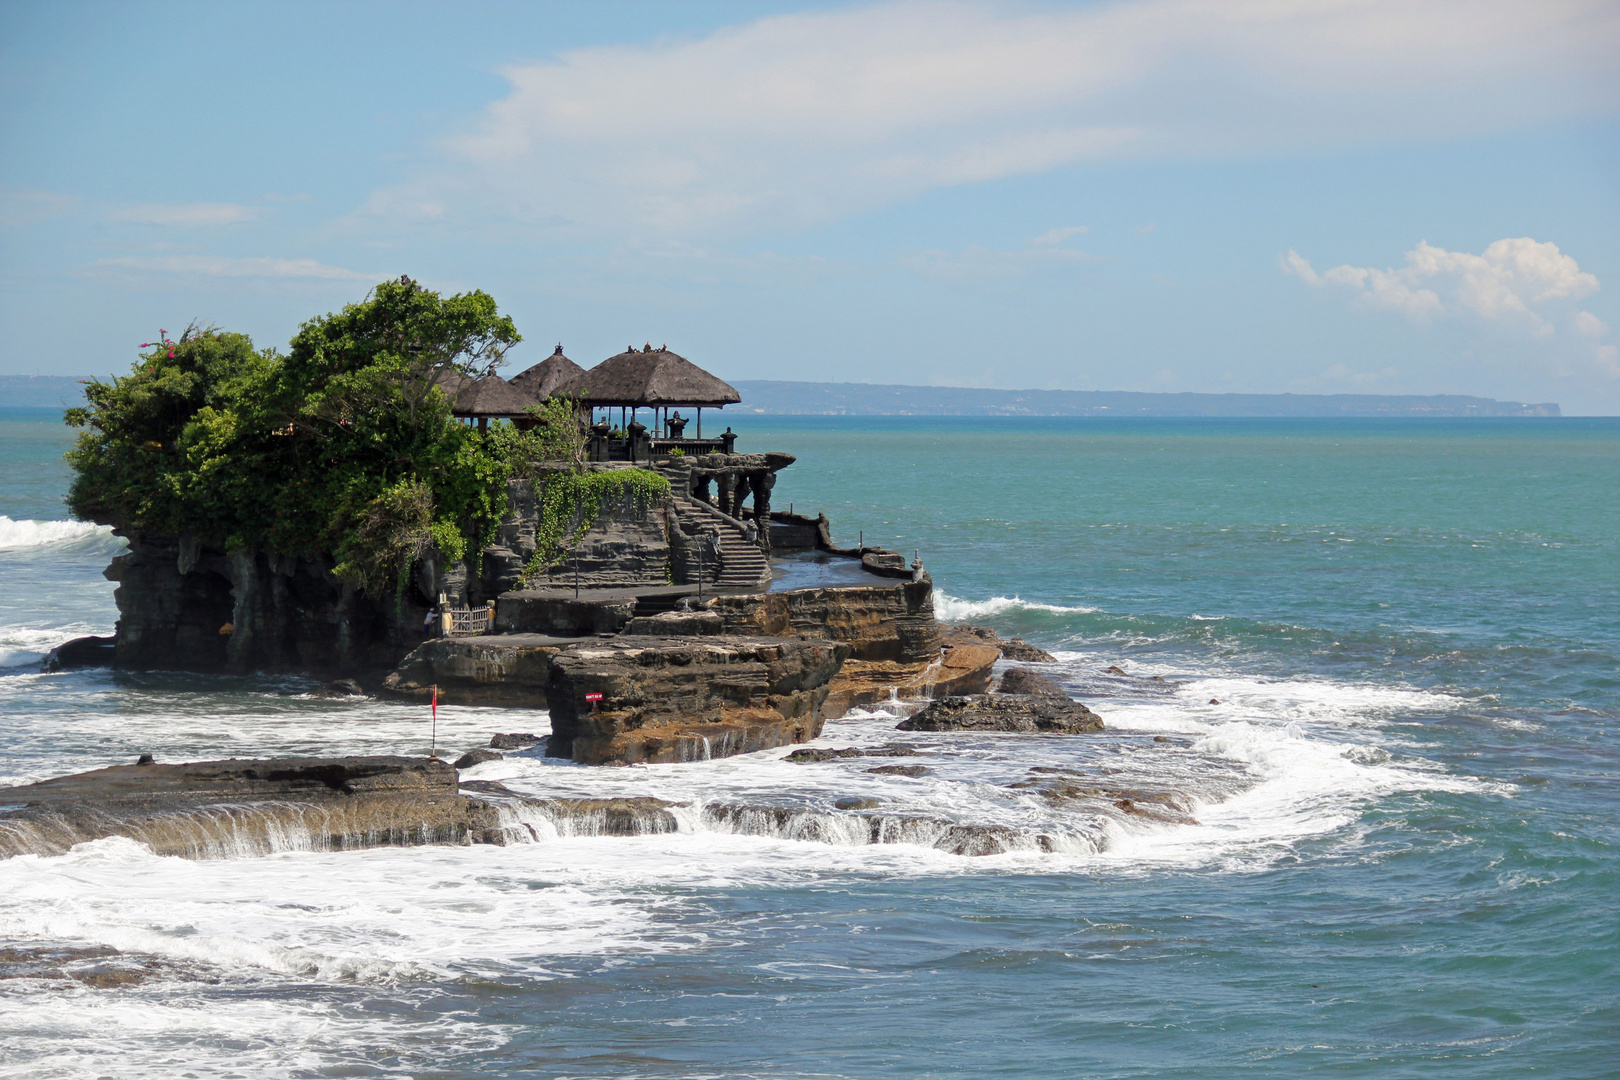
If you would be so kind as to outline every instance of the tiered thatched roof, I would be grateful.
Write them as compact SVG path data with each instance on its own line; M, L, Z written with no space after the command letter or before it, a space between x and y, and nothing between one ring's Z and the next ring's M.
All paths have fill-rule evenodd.
M491 374L477 380L459 372L443 371L433 381L452 399L452 416L464 418L509 418L526 416L530 400L497 375Z
M551 356L510 379L508 384L531 404L542 402L553 396L558 388L584 375L586 371L563 354L560 343Z
M609 358L571 382L558 387L556 392L579 398L589 406L720 406L741 401L740 395L733 387L665 348L649 348L642 351L633 349Z

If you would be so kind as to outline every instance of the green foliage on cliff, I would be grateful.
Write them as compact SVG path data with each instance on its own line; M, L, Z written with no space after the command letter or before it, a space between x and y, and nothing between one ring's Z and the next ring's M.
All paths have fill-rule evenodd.
M451 558L487 543L506 508L505 480L514 473L509 433L499 424L486 435L451 418L449 399L434 383L453 375L483 376L501 363L505 349L521 340L513 324L483 291L444 297L402 278L379 285L365 301L304 323L285 352L256 349L246 335L193 326L175 342L161 341L126 376L86 387L87 406L68 411L67 422L84 430L68 458L75 472L68 501L74 515L125 529L192 534L225 549L337 554L339 572L375 595L404 585L412 562L433 544ZM530 449L553 451L540 439Z
M532 578L548 572L562 562L568 552L594 525L604 506L615 500L625 500L637 515L642 515L668 499L672 484L664 477L647 469L628 468L594 472L550 471L537 478L537 492L540 509L536 533L536 551L525 569L525 578Z

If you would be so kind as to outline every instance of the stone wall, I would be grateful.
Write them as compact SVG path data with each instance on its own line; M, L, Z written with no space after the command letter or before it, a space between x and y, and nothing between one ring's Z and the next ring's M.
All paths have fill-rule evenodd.
M632 494L621 499L604 502L592 527L550 572L526 582L531 588L571 588L577 578L584 588L668 584L671 572L670 509L666 502L644 509L638 507ZM476 604L522 586L521 574L536 550L536 534L545 478L511 481L508 490L512 511L497 532L496 545L485 550L483 572L472 594ZM566 524L563 536L572 536L578 525L577 519Z

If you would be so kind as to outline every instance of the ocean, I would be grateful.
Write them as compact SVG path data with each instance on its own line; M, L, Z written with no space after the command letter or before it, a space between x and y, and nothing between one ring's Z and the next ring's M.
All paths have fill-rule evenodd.
M836 539L917 551L935 579L938 615L1024 637L1058 657L1050 672L1105 719L1104 733L1069 737L896 733L890 709L830 722L818 746L916 744L926 777L868 774L861 759L798 766L780 751L677 765L595 770L518 754L464 773L533 793L654 795L684 803L678 834L616 839L536 826L532 843L179 860L117 838L0 864L1 1077L575 1077L579 1078L1204 1077L1596 1078L1620 1075L1620 419L1376 420L733 418L741 450L797 453L773 492L774 507L829 515ZM116 614L102 569L121 541L64 513L66 430L53 413L10 409L0 424L0 785L158 756L159 761L307 753L426 753L427 710L366 699L320 699L306 679L89 671L37 674L43 652L73 635L110 632ZM1038 769L1177 794L1191 816L1081 814L1012 786ZM7 950L117 948L142 977L111 987L4 966ZM451 705L440 710L439 747L461 751L500 731L546 731L545 712ZM971 858L929 846L938 823L998 826L1031 843ZM835 799L868 796L915 825L876 845L842 827ZM794 808L769 820L710 812L735 803Z

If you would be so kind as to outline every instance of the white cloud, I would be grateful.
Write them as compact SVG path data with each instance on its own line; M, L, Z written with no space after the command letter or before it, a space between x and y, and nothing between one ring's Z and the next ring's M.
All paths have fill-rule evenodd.
M1037 246L1055 246L1077 235L1084 235L1089 233L1089 228L1083 225L1057 228L1048 231L1032 239L1030 243Z
M390 275L364 273L327 265L311 259L286 259L262 257L238 258L198 255L173 255L149 257L120 257L98 260L88 268L94 272L143 275L161 274L199 278L222 278L288 280L356 281L376 282Z
M1405 256L1406 266L1397 270L1341 265L1317 274L1308 261L1291 249L1281 260L1282 269L1314 287L1340 286L1350 289L1361 306L1399 311L1420 321L1434 316L1467 312L1486 320L1519 322L1541 335L1553 333L1553 327L1536 308L1554 301L1577 300L1598 290L1600 284L1594 275L1581 271L1575 259L1562 253L1555 244L1526 238L1506 238L1491 243L1481 255L1450 251L1421 242ZM1584 312L1577 315L1576 326L1587 333L1582 316L1602 326Z
M232 203L193 203L189 204L138 204L114 210L111 216L118 221L178 228L225 226L255 220L261 215L257 209Z
M48 191L23 189L0 189L0 225L16 227L26 225L71 212L78 206L76 197Z
M1620 7L1602 0L1247 0L1129 0L1052 8L925 0L766 17L695 39L580 49L501 70L511 88L466 134L447 143L444 169L375 196L365 212L384 216L493 215L537 222L572 222L627 232L731 233L819 224L938 187L1033 173L1069 163L1107 158L1263 152L1497 130L1551 118L1612 112L1620 98Z
M1575 321L1575 326L1578 332L1585 336L1595 338L1601 337L1607 333L1608 327L1597 317L1586 311L1581 311L1576 314Z

